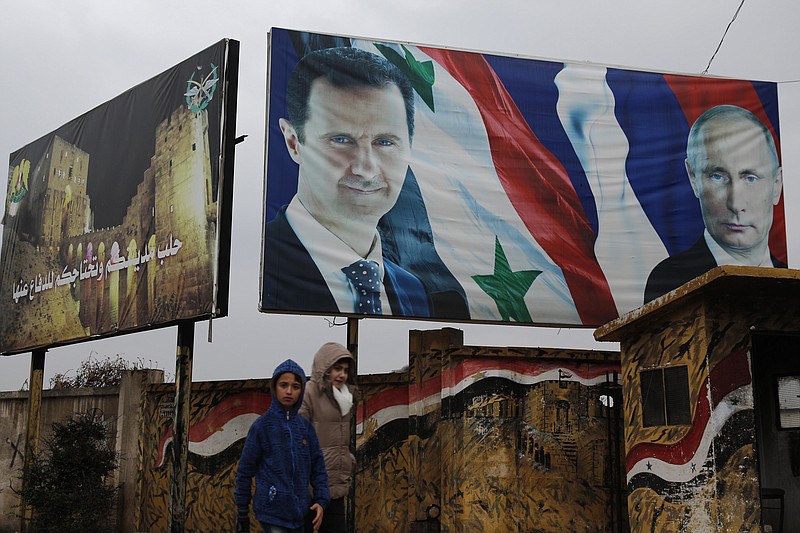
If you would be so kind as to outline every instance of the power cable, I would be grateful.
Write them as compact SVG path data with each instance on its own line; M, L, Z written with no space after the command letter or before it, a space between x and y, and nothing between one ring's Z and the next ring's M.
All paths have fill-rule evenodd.
M727 34L733 23L736 19L742 7L746 0L742 0L737 9L731 20L728 24L718 45L715 51L710 59L706 68L703 72L703 75L707 74L711 64L719 51Z

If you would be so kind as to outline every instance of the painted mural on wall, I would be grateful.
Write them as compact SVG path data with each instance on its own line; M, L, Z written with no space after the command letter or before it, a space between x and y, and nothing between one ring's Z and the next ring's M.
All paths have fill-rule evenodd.
M680 304L653 319L646 317L623 340L623 368L626 458L625 463L631 529L641 531L760 531L762 510L761 504L752 371L752 332L796 332L800 304L788 297L776 301L773 293L741 285L735 297L728 292L699 297L684 297ZM689 412L685 423L645 423L646 387L642 386L643 372L682 366L686 368ZM781 309L775 313L753 313L752 309ZM705 280L697 280L684 293L697 289Z
M369 531L367 524L372 524L371 530L408 531L409 485L409 390L407 373L388 376L359 376L359 399L356 415L357 422L356 431L357 452L355 494L355 522ZM389 523L392 528L380 529L378 524L386 528Z
M237 512L233 497L235 474L244 441L251 424L268 409L271 399L267 380L252 380L243 382L213 382L193 384L189 434L185 524L188 531L222 531L235 522ZM143 413L143 432L140 443L141 457L141 476L138 500L140 510L137 523L138 530L157 531L169 531L170 471L174 385L159 385L150 390Z
M632 524L652 524L654 532L663 528L688 531L716 522L715 513L725 512L723 502L734 512L727 514L740 518L727 526L737 525L740 531L752 530L758 523L757 503L759 495L754 488L758 478L754 450L754 419L748 347L739 345L708 370L709 360L700 353L673 359L673 364L689 364L689 388L693 414L691 425L642 428L639 387L628 387L626 398L626 468ZM676 344L686 340L692 329L679 327L674 331ZM726 489L719 493L716 487L723 483ZM625 371L637 373L633 365ZM639 383L629 375L630 383Z
M609 531L611 523L610 485L614 463L609 454L609 426L611 410L599 401L620 365L615 361L581 361L570 358L567 351L551 350L548 359L532 359L533 350L499 357L475 356L465 348L460 351L426 352L412 357L406 383L378 376L361 378L362 397L357 415L358 473L356 491L356 522L367 531L437 530L448 531Z
M446 350L425 349L411 352L409 369L405 372L360 376L356 408L356 446L355 531L445 531L609 531L612 515L611 487L620 480L621 457L609 438L621 435L619 409L605 406L601 397L616 395L619 366L616 353L536 349L489 349L463 346ZM189 430L186 530L225 530L235 522L236 510L233 498L235 472L246 434L253 421L269 407L270 397L267 380L202 383L193 385ZM151 386L143 412L137 529L153 531L167 530L170 493L169 460L172 445L173 387L169 385Z

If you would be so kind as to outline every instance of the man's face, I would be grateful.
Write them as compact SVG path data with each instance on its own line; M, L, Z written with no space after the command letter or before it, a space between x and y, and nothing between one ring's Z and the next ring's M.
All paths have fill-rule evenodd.
M276 385L275 396L284 409L289 410L296 404L299 399L302 388L302 385L296 375L290 372L285 372L278 376Z
M309 117L304 127L305 141L300 143L293 127L285 119L280 122L291 157L299 164L298 197L309 212L321 223L336 233L336 226L355 222L374 225L394 205L402 187L410 156L410 146L404 101L398 87L394 83L381 88L337 88L322 77L312 83L309 99Z
M745 121L717 120L708 123L704 129L705 154L698 158L697 169L692 169L687 161L687 168L695 195L700 201L702 215L708 232L720 246L733 256L751 260L749 264L757 264L765 252L768 244L768 235L773 221L773 206L779 201L782 185L781 172L770 152L761 130L755 125Z

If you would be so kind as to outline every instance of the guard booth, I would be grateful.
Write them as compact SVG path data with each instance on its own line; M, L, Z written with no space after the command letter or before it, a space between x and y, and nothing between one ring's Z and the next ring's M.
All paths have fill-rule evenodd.
M723 266L714 269L667 294L597 329L594 337L600 341L620 341L623 392L625 468L627 474L628 508L631 531L800 531L800 417L800 270Z

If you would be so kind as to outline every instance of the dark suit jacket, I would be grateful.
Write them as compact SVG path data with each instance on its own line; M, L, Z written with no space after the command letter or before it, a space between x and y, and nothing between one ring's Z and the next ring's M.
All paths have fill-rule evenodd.
M340 311L319 269L286 219L284 206L279 213L266 227L262 280L261 309L333 314L352 313L352 309ZM427 293L419 279L384 257L384 280L385 289L393 315L426 318L430 316L430 307Z
M470 313L465 291L459 282L446 266L439 255L434 244L432 228L427 213L427 209L414 173L409 167L399 196L393 208L380 219L378 227L382 240L384 258L390 260L418 278L423 284L428 295L431 306L431 317L452 320L470 320Z
M657 265L648 277L644 297L644 304L671 291L717 266L716 261L702 235L699 240L688 250L677 255L666 258ZM772 257L773 267L785 268L786 265Z

